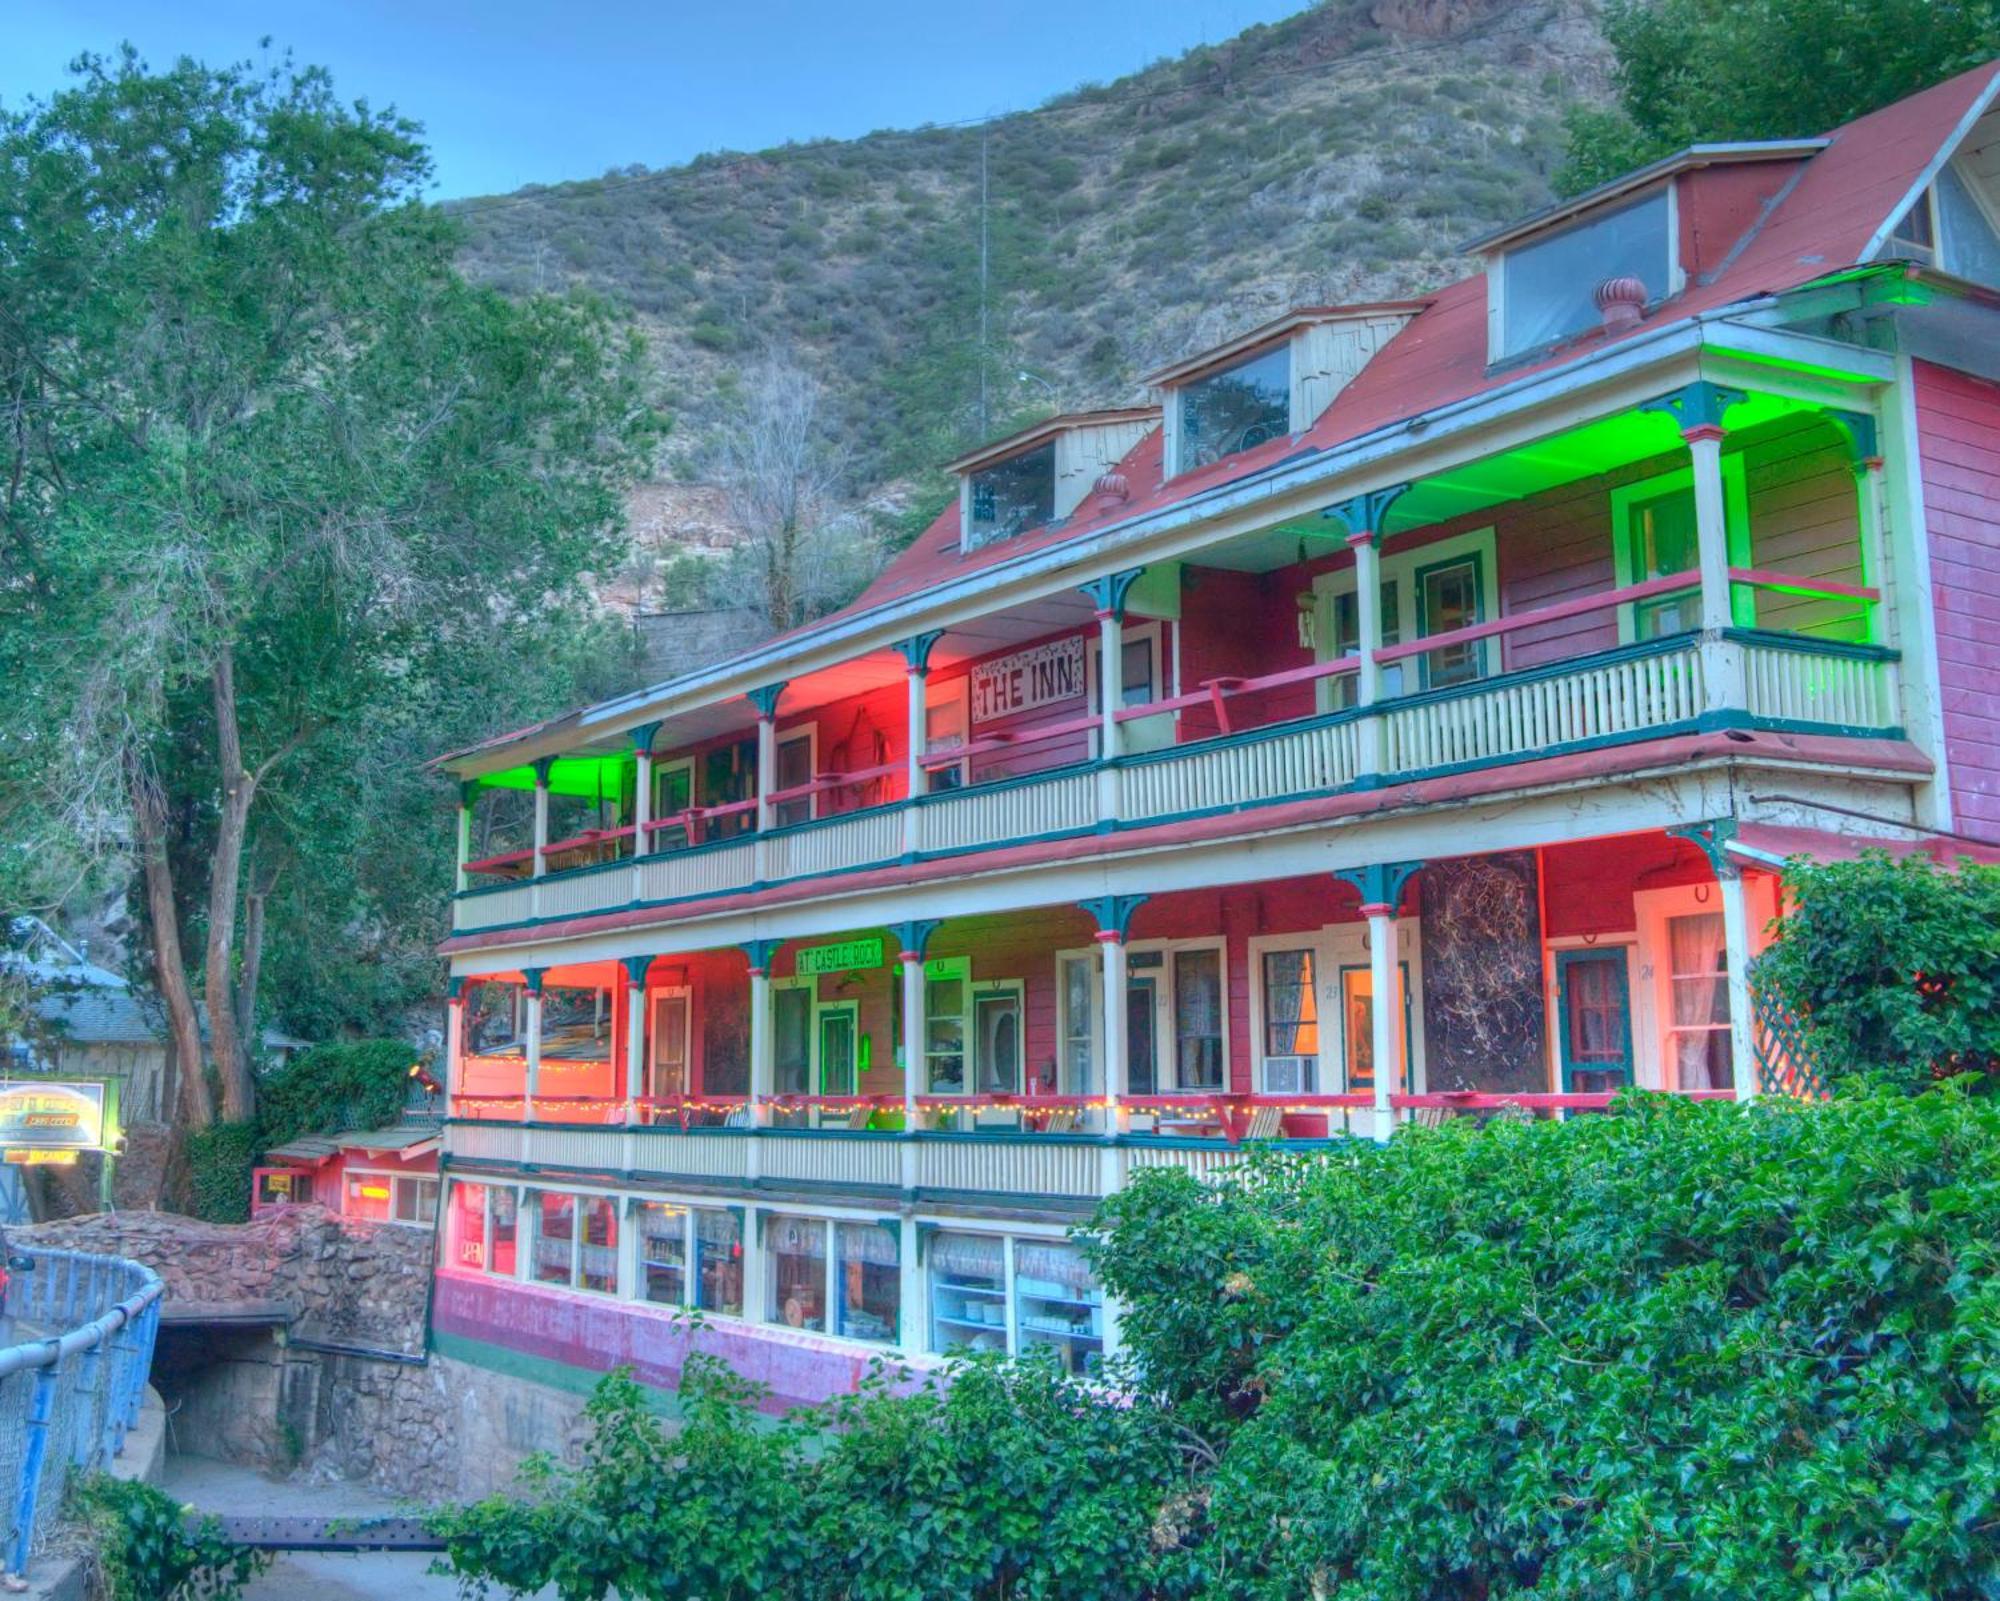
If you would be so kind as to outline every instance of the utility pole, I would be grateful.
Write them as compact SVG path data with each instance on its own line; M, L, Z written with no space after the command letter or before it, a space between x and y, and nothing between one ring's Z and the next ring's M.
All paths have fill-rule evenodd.
M988 140L990 121L982 121L980 144L980 252L978 361L979 381L979 421L982 440L990 431L988 388L989 334L989 195Z

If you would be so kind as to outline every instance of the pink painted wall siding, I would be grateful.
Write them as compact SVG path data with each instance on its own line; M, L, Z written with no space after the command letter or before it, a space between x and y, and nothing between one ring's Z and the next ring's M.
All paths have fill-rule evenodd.
M2000 674L2000 386L1922 362L1916 364L1916 399L1933 588L1937 651L1954 814L1958 828L1987 837L2000 837L2000 708L1993 691Z
M603 1299L471 1273L445 1270L437 1274L432 1324L438 1331L594 1373L629 1364L638 1381L665 1392L676 1389L689 1352L697 1349L722 1358L742 1376L770 1387L764 1409L775 1412L856 1392L875 1362L875 1353L850 1343L722 1320L707 1321L698 1332L664 1307ZM927 1364L897 1358L898 1363L922 1370ZM900 1384L913 1388L917 1380L906 1377Z

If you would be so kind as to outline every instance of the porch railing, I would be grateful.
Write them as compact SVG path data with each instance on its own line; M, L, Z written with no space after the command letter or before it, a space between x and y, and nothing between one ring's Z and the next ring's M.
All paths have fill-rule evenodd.
M6 1315L15 1343L0 1349L0 1486L9 1491L3 1509L8 1568L22 1574L42 1537L60 1514L69 1473L101 1469L122 1450L127 1433L137 1423L152 1360L164 1284L150 1269L124 1258L41 1248L13 1252L17 1266L6 1290Z
M1107 769L1094 761L930 794L898 801L772 831L463 891L455 901L454 930L468 932L690 900L776 883L1095 830L1147 826L1172 818L1240 809L1714 726L1719 720L1847 735L1890 735L1898 724L1897 653L1886 648L1732 628L1711 641L1691 634L1646 641L1344 710L1242 729L1125 757L1111 765L1112 783L1098 782ZM1683 585L1690 575L1674 575L1379 651L1381 660L1415 662L1442 649L1493 640ZM1350 672L1353 659L1258 678L1221 680L1168 703L1127 709L1135 719L1208 703L1227 730L1231 703L1283 686ZM1812 581L1760 571L1738 581L1797 589ZM1833 586L1866 598L1873 590ZM1730 668L1712 683L1717 660Z

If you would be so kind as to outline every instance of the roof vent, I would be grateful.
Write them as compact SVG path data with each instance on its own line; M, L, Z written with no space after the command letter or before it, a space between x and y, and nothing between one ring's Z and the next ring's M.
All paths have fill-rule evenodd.
M1121 501L1130 500L1130 488L1126 476L1122 473L1114 470L1105 472L1096 480L1095 489L1096 493Z
M1619 332L1637 325L1641 319L1649 297L1645 283L1636 276L1625 275L1608 278L1598 284L1593 292L1593 300L1602 317L1603 326L1607 332Z

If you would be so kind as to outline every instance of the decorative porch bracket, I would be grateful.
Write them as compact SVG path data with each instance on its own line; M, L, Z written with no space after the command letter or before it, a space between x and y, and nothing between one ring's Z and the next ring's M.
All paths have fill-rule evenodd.
M932 649L943 636L944 629L926 631L897 642L895 648L903 657L910 672L919 674L927 672L929 659Z
M1081 593L1091 600L1098 614L1123 619L1127 594L1143 573L1144 568L1131 568L1101 576L1078 586Z
M536 787L545 788L549 785L552 768L558 758L553 756L547 756L533 761L530 765L535 775Z
M664 724L657 720L632 727L628 732L634 752L646 753L650 751L659 730Z
M1821 414L1843 432L1849 449L1851 469L1858 473L1881 461L1878 426L1876 416L1867 412L1827 407Z
M942 923L942 919L911 919L888 925L888 931L895 936L902 951L906 953L914 952L919 961L924 959L931 939Z
M780 681L746 692L745 696L752 704L761 720L775 719L780 698L788 685L788 681Z
M1716 384L1707 380L1696 380L1675 391L1641 403L1641 412L1659 412L1674 418L1684 434L1700 429L1722 429L1724 416L1729 409L1747 399L1745 391Z
M547 972L547 968L521 968L524 987L530 995L539 997L542 993L544 980Z
M1321 517L1342 522L1351 543L1366 534L1371 545L1379 548L1384 532L1384 524L1393 505L1414 486L1405 482L1371 490L1323 508Z
M1336 870L1333 876L1353 886L1359 892L1364 910L1372 906L1387 907L1393 915L1399 909L1408 880L1426 865L1422 860L1372 864L1366 867Z
M1126 941L1132 919L1141 906L1152 897L1146 894L1110 895L1083 900L1077 904L1097 923L1100 934L1116 938L1121 944Z
M447 982L446 996L448 1003L462 999L467 981L463 975L453 975L448 977Z
M751 939L741 943L740 947L747 957L752 972L768 972L775 955L785 942L781 938Z
M644 986L646 976L656 957L649 955L631 956L619 959L626 973L632 987L637 988Z
M1741 872L1740 864L1726 852L1727 843L1735 837L1737 825L1734 819L1726 818L1699 823L1671 826L1664 831L1670 836L1684 839L1694 844L1703 852L1718 880L1734 878Z

